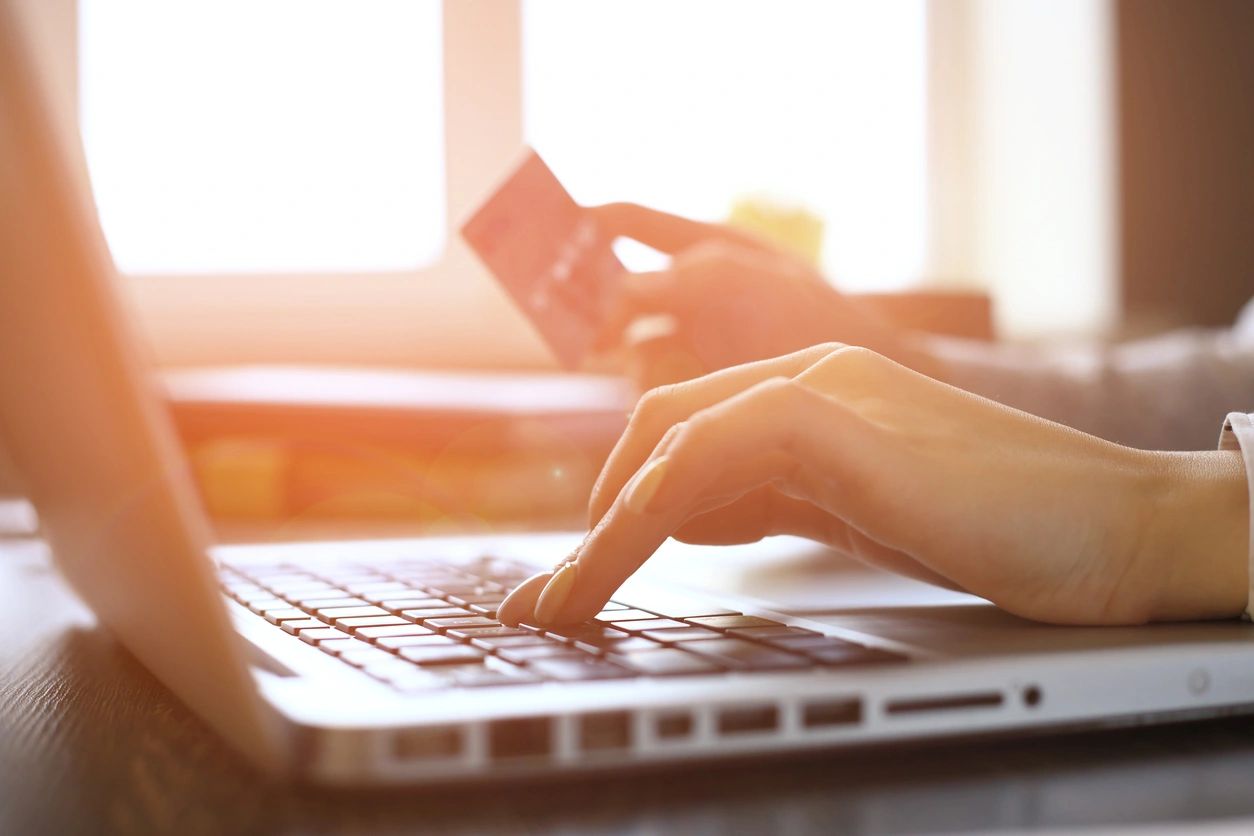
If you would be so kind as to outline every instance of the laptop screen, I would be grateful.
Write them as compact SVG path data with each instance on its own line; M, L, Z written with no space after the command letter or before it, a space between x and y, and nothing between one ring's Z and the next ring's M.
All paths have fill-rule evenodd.
M114 287L114 272L89 197L75 188L73 144L58 133L36 56L40 40L28 5L0 0L0 359L0 432L29 497L36 504L59 569L98 616L155 675L232 741L265 763L278 751L220 597L206 548L209 536L169 422L151 390L151 373L142 359Z

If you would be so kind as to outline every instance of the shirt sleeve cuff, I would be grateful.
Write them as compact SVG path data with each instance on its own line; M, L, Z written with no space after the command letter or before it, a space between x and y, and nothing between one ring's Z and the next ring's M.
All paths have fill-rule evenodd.
M1254 414L1233 412L1228 414L1221 432L1219 443L1219 450L1239 450L1242 454L1247 476L1247 491L1249 495L1250 542L1249 547L1249 572L1247 584L1247 603L1244 615L1245 620L1254 620Z

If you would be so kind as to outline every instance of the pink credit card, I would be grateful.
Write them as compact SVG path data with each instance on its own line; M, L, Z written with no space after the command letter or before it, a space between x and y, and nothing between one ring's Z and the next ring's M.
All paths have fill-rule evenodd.
M599 229L593 217L573 200L538 155L530 150L523 162L463 226L460 233L541 334L562 365L571 370L578 368L592 349L614 303L623 266L611 249L612 239Z

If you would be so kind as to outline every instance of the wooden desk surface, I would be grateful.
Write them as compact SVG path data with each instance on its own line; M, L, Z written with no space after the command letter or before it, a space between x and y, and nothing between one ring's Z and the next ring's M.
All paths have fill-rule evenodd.
M212 833L292 832L585 833L884 833L983 830L1254 817L1254 719L1238 719L1060 737L883 749L580 781L574 788L551 782L519 786L348 793L265 784L104 632L62 586L38 543L9 539L0 548L0 834L119 832Z

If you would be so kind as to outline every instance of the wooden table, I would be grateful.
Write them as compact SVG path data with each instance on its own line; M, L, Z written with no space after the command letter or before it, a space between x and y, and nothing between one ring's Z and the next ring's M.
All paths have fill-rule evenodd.
M0 544L0 834L120 832L209 833L295 832L442 833L868 833L949 831L1254 817L1254 719L1236 719L1050 738L972 742L861 751L585 780L451 789L350 793L266 784L129 656L65 590L38 542L11 537Z

